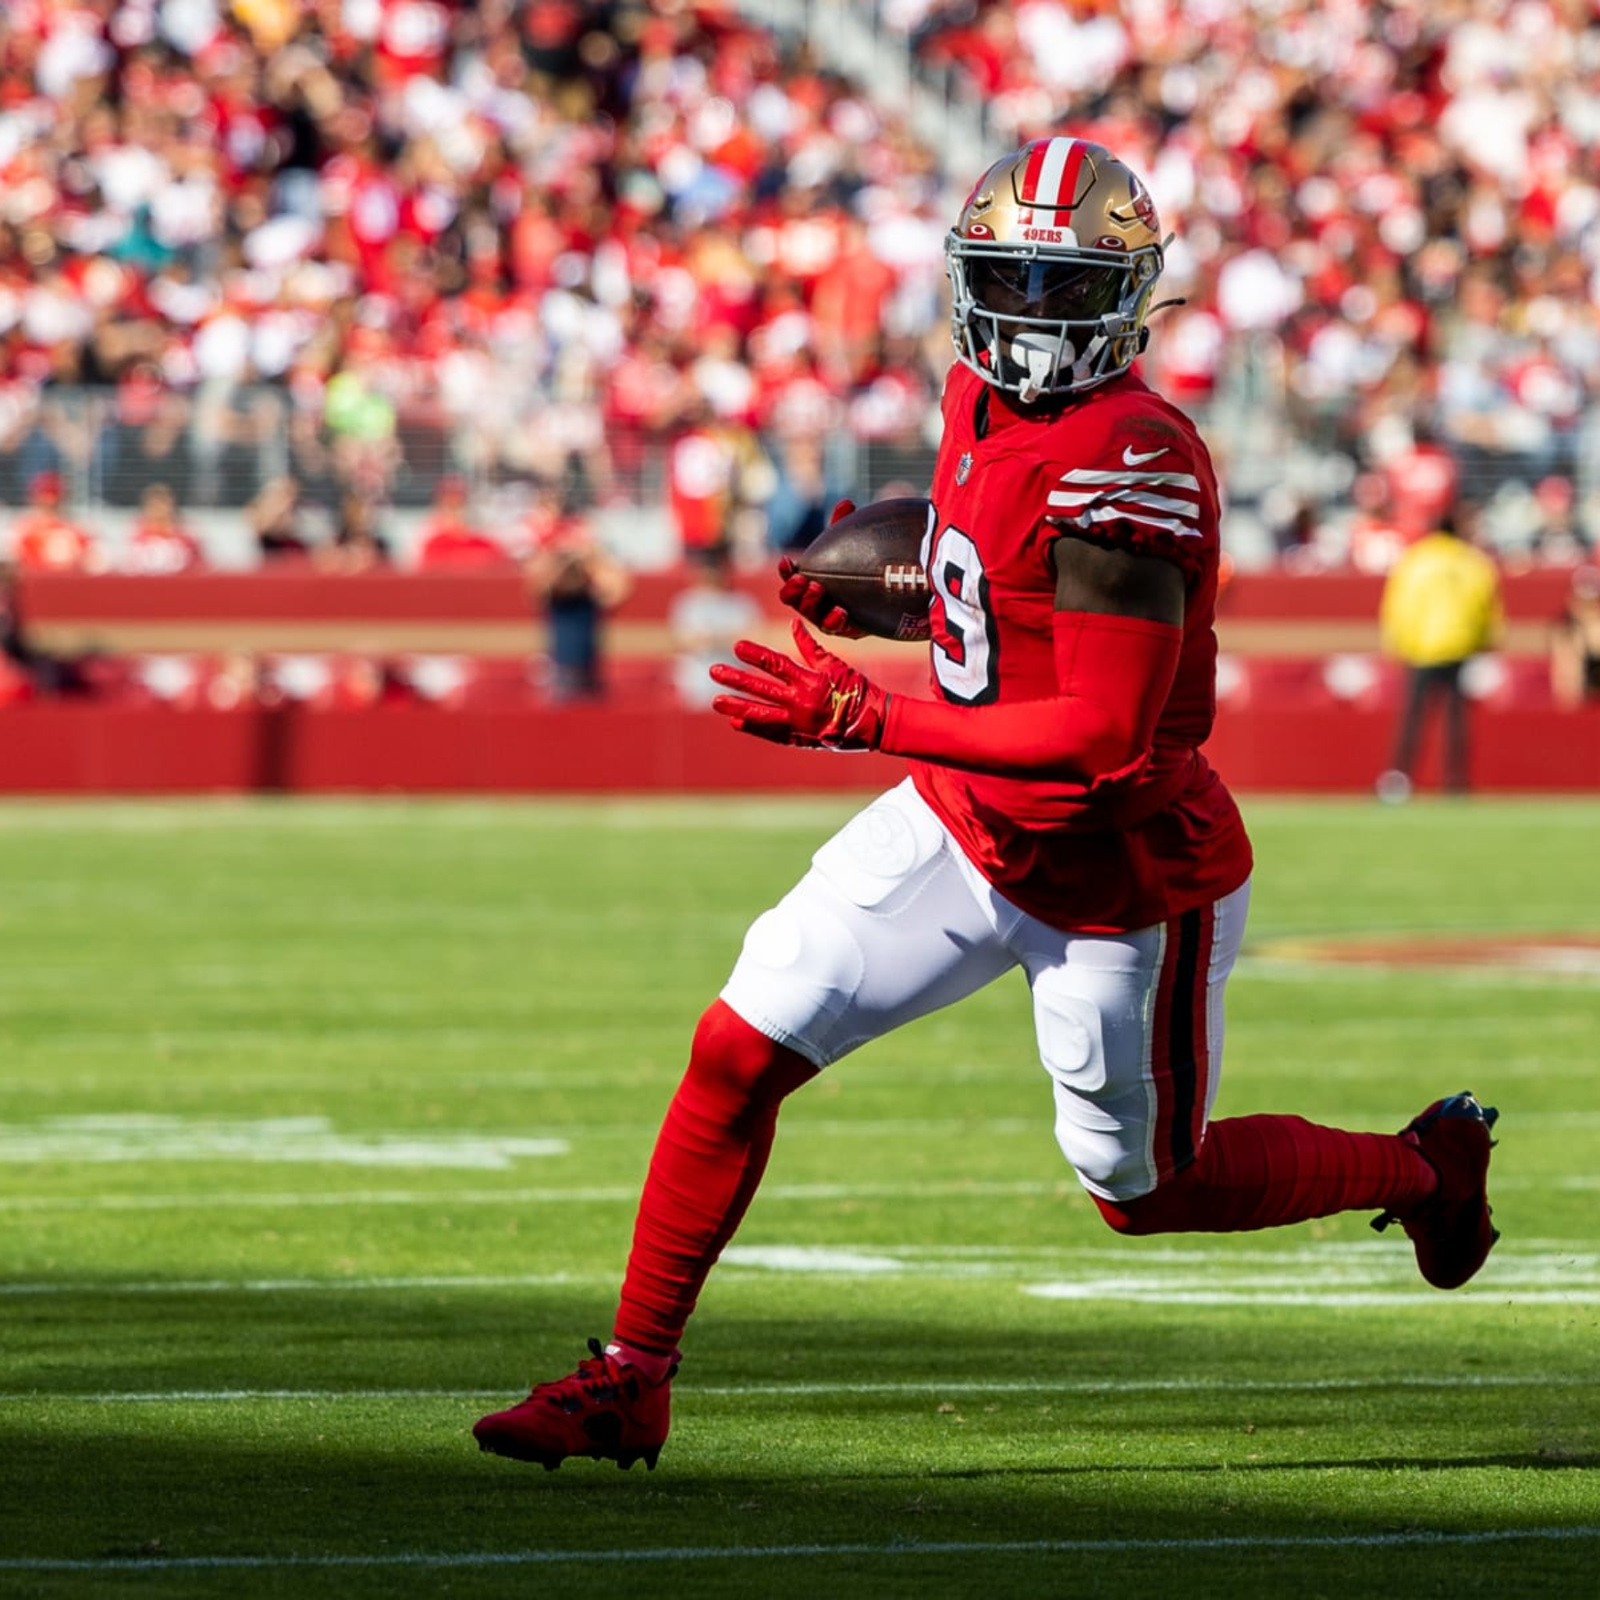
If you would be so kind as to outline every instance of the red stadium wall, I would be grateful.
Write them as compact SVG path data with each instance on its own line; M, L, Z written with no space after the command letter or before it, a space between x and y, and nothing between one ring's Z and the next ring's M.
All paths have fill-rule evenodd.
M304 572L167 578L57 578L28 582L18 598L31 637L54 648L111 652L369 652L386 657L441 650L481 657L487 688L456 703L247 703L233 709L182 709L130 695L26 701L0 708L0 793L373 792L815 791L871 788L893 781L901 766L885 757L806 756L734 736L714 714L678 708L668 687L666 607L680 580L672 575L647 576L609 625L613 696L603 704L561 708L541 701L529 683L526 660L543 642L514 576L331 578ZM1210 757L1240 790L1366 792L1386 762L1398 711L1399 675L1375 656L1376 579L1250 575L1229 586L1219 626L1230 667ZM1545 628L1561 607L1566 575L1540 572L1507 581L1508 647L1499 675L1474 708L1474 781L1492 791L1600 790L1600 707L1565 714L1549 706L1543 659ZM900 687L914 687L923 668L903 646L867 646L873 670ZM1428 748L1419 778L1426 787L1437 774L1437 748ZM1343 679L1325 670L1331 655L1358 663ZM510 667L496 688L489 667ZM770 582L751 589L770 600Z
M283 708L201 712L37 702L0 713L0 792L13 794L270 792L569 793L656 789L684 792L850 790L885 786L903 770L884 757L804 755L739 738L713 716L657 707L458 711L402 706L343 711ZM1386 763L1394 718L1388 711L1321 708L1309 711L1222 712L1207 754L1237 789L1262 792L1365 792ZM1474 782L1485 791L1600 791L1600 713L1599 709L1580 713L1479 711L1475 724ZM1425 787L1436 779L1437 754L1429 751L1418 778Z
M813 757L738 738L714 714L613 707L480 711L397 706L345 711L289 707L200 712L35 702L0 713L5 745L0 764L0 791L15 793L367 792L446 793L588 792L641 789L684 791L852 789L885 785L898 777L898 763L876 756Z

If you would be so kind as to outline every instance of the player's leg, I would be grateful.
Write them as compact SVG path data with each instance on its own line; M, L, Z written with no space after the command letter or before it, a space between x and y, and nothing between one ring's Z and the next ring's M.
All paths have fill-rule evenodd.
M1350 1209L1376 1209L1405 1223L1428 1281L1449 1288L1473 1275L1494 1239L1482 1190L1492 1117L1466 1095L1430 1107L1399 1135L1353 1132L1282 1114L1209 1120L1222 1055L1224 990L1242 939L1249 886L1208 908L1188 913L1167 924L1114 939L1074 939L1028 924L1030 972L1041 1051L1055 1090L1058 1141L1110 1225L1123 1233L1230 1232L1278 1226Z
M591 1356L569 1377L536 1387L524 1402L481 1419L473 1431L483 1449L554 1468L572 1454L615 1459L624 1469L640 1458L652 1469L670 1428L670 1382L678 1363L677 1340L708 1270L740 1222L765 1170L781 1099L818 1071L811 1061L751 1028L719 998L702 1016L693 1039L689 1064L658 1135L638 1211L623 1298L611 1343L590 1340Z
M1390 765L1391 770L1399 773L1409 780L1412 776L1426 713L1426 704L1429 692L1429 676L1426 668L1412 666L1407 669L1403 707Z
M744 1214L764 1168L781 1100L817 1071L898 1026L969 995L1016 964L969 886L970 874L942 826L908 783L877 800L816 852L811 869L789 894L752 924L731 977L699 1026L686 1073L663 1124L643 1196L616 1326L619 1343L670 1356L713 1263Z
M658 1135L640 1205L612 1343L567 1379L541 1386L517 1407L481 1420L475 1432L484 1448L553 1466L567 1455L590 1454L652 1463L668 1429L667 1387L677 1361L677 1344L708 1274L745 1213L764 1172L782 1099L824 1066L895 1027L970 994L1017 963L997 933L987 898L974 897L972 874L939 822L907 783L879 799L818 850L802 882L751 926L731 978L696 1030L688 1066Z
M820 1070L810 1059L755 1029L719 996L701 1017L693 1039L688 1065L659 1130L642 1194L611 1349L658 1380L677 1365L677 1343L712 1265L741 1222L765 1171L782 1100Z
M1444 701L1444 771L1446 792L1458 795L1468 793L1470 782L1468 704L1462 681L1464 662L1452 662L1440 667L1440 693Z

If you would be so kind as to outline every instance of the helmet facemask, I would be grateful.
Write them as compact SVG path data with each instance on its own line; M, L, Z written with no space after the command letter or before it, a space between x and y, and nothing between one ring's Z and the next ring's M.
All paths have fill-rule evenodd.
M1144 315L1160 268L1158 247L1131 258L1107 251L1080 251L1067 255L1041 249L977 243L952 234L947 242L947 265L952 284L952 328L959 358L988 381L1029 403L1040 397L1080 392L1128 369L1144 347Z

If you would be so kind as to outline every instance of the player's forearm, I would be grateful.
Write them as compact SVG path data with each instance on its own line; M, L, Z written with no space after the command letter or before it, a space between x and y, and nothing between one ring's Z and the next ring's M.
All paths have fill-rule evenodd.
M1088 784L1135 767L1148 752L1177 667L1182 635L1178 627L1141 619L1062 611L1056 615L1055 640L1059 694L1033 701L968 707L896 695L889 697L881 747L885 752L975 771L1037 776L1049 774Z
M990 707L968 708L894 694L890 699L881 749L891 754L979 772L1038 776L1049 774L1085 783L1131 764L1142 751L1103 709L1080 699L1062 697Z

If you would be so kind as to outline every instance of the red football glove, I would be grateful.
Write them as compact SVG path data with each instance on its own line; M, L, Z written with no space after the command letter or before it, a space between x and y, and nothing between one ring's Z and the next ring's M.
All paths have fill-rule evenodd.
M823 648L797 620L792 629L801 661L748 639L735 643L737 659L760 671L753 673L721 662L709 668L713 681L738 693L715 696L712 708L730 719L735 729L775 742L808 748L867 750L879 747L890 697L858 671Z
M835 637L862 638L865 631L852 624L845 609L831 600L821 584L802 575L792 557L783 555L778 562L778 574L783 581L778 596L781 602L798 612L803 618L824 633ZM833 507L829 517L829 526L856 510L855 502L842 498Z

